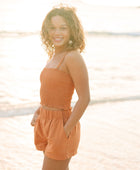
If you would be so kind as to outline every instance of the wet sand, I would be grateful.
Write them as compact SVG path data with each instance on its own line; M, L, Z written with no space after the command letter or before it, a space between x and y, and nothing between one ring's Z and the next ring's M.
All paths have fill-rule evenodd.
M125 102L120 102L90 105L87 109L81 120L81 139L79 147L78 154L72 158L70 165L70 170L140 170L140 120L139 101L129 101ZM33 127L30 126L30 121L32 117L32 113L31 115L27 115L4 118L0 117L0 170L41 170L43 158L43 153L35 149L33 141Z

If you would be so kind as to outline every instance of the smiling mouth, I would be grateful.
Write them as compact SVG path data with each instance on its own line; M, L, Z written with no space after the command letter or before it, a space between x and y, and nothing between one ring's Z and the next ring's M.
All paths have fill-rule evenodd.
M58 37L53 39L55 42L59 42L62 41L63 38L62 37Z

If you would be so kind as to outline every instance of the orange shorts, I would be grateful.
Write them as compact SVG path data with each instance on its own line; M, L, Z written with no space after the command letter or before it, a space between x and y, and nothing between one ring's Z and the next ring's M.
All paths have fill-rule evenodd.
M57 110L58 111L50 110L46 110L41 107L40 110L40 115L39 115L37 120L36 121L34 129L34 142L37 150L39 150L44 151L46 156L49 158L57 160L64 160L69 158L77 153L80 137L80 122L78 122L74 128L72 130L68 138L66 135L63 127L66 122L68 119L71 113L71 111L67 111Z

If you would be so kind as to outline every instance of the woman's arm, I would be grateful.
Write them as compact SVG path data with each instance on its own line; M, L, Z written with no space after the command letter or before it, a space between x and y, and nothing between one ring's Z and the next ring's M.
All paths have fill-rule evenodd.
M66 65L71 76L73 80L76 91L78 96L78 100L75 105L73 109L72 113L70 117L66 123L64 127L65 132L68 137L70 133L73 128L79 120L83 114L88 105L90 101L90 97L89 84L88 74L86 66L84 61L82 57L79 52L75 51L72 52L67 55L69 56L66 56Z

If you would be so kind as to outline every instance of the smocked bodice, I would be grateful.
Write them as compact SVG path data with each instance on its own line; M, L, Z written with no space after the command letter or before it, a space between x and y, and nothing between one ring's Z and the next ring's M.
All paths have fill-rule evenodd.
M72 79L68 73L62 71L57 69L58 68L47 68L45 67L42 71L40 77L41 86L40 89L40 93L41 105L45 105L49 107L53 107L62 109L66 110L71 108L71 101L74 90L74 84L72 80Z

